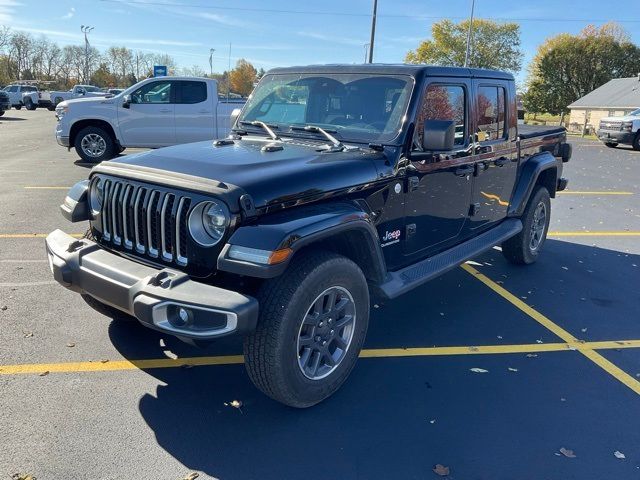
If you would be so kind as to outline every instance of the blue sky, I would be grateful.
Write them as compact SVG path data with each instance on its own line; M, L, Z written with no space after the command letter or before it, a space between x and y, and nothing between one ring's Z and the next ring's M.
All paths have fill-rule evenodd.
M314 63L349 63L362 62L365 54L364 44L369 41L371 0L307 2L288 0L187 0L0 0L0 24L28 31L37 36L43 34L60 44L81 43L80 24L95 26L90 36L91 44L101 49L114 45L123 45L136 50L170 53L181 66L199 65L207 71L209 48L215 48L214 71L223 71L227 66L230 41L232 63L242 57L263 68ZM601 2L586 0L519 2L511 0L476 0L476 16L517 21L521 26L522 47L525 54L525 67L535 52L536 46L549 36L563 32L576 33L588 23L601 24L608 20L620 21L636 43L640 42L640 12L634 12L629 1L612 10L603 9ZM470 12L470 0L426 1L408 0L379 0L375 55L375 62L401 62L407 51L416 47L420 40L429 37L431 24L439 18L461 19ZM524 68L518 78L523 79L526 73Z

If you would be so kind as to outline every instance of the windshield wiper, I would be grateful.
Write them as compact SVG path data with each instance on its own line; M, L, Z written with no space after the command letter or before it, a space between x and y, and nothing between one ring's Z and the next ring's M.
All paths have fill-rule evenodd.
M239 121L238 123L242 125L250 125L259 127L266 131L269 136L275 141L281 140L280 138L272 129L276 129L279 127L276 125L268 125L264 122L255 120L256 121Z
M325 137L333 144L329 146L327 151L336 152L342 151L346 148L344 144L332 135L328 131L317 126L312 125L300 126L293 125L290 126L291 130L304 131L315 133L319 133L325 136ZM331 133L338 133L332 130Z

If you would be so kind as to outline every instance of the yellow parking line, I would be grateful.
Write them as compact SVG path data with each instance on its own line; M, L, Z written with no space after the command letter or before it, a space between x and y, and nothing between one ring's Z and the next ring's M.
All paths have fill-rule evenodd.
M620 236L640 236L640 231L564 231L549 231L547 236L554 237L578 237L580 236L593 237Z
M24 186L24 189L30 189L49 190L68 190L72 187L64 186Z
M620 191L561 191L556 193L560 195L598 195L596 196L603 195L634 195L634 192Z
M502 354L534 353L577 350L583 352L599 349L640 348L640 340L626 340L624 341L580 342L535 344L465 346L406 348L365 349L360 353L360 358L426 357L431 356ZM33 364L0 365L0 375L40 374L44 372L57 373L120 371L142 369L171 368L178 368L186 365L195 366L230 365L243 363L243 358L240 354L229 356L210 356L196 357L131 360L111 360Z
M573 345L580 343L578 339L545 316L531 307L498 284L468 264L465 264L461 267L506 300L532 318L566 342ZM595 351L588 343L584 343L582 348L576 349L608 373L635 392L640 395L640 382Z
M0 239L12 239L33 238L45 238L49 235L45 233L29 233L25 234L0 234ZM82 238L84 234L76 233L78 234L68 234L71 236L77 238Z

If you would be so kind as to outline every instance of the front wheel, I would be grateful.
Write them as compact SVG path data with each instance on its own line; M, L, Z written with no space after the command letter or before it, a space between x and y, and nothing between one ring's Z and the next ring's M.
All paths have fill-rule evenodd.
M640 133L639 131L636 135L632 144L633 149L636 150L640 150Z
M538 186L532 194L521 218L523 225L522 231L502 244L502 253L511 263L520 264L530 264L536 261L546 239L547 234L550 222L550 196L548 190L542 186Z
M295 259L282 276L264 283L259 293L260 315L257 328L244 342L245 365L251 379L258 389L275 400L292 407L303 408L315 405L331 395L344 383L354 366L365 339L369 317L369 294L366 280L360 268L348 258L329 252L311 252Z
M113 158L115 155L116 149L115 142L111 135L103 129L98 127L90 126L81 130L76 136L74 145L77 153L85 162L99 162Z
M16 105L13 107L17 110L21 110L22 106L23 105Z

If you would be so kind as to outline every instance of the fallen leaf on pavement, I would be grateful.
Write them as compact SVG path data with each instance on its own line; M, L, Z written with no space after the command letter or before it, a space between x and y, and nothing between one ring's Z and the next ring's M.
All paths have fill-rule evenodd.
M440 476L448 476L450 473L450 468L446 466L440 465L442 464L438 464L433 468L433 472Z
M472 346L468 348L470 349L468 350L475 352L479 351L478 347L474 346Z
M237 400L234 400L228 403L225 402L224 405L226 406L230 406L237 409L242 413L242 407L243 403L241 401Z
M110 361L107 359L103 359L99 361L104 364L104 363L108 363Z
M33 337L33 333L31 332L24 332L23 335L24 338L28 338Z
M526 357L530 358L534 358L538 356L539 355L535 354L529 353L531 354L527 354Z
M576 456L572 449L571 450L567 449L563 447L559 450L561 454L568 458L576 458Z
M475 368L471 368L470 371L476 373L488 373L488 370L486 370L481 368L473 367Z
M45 372L42 372L38 375L41 376L45 376L49 374L51 372L47 371L43 371Z
M431 424L435 424L436 420L434 419L433 419L428 422Z
M36 480L36 477L30 474L18 473L16 473L11 476L12 480Z
M5 305L4 304L1 308L0 306L0 310L5 311L9 308Z
M540 339L539 339L535 341L537 342L535 343L541 344L544 342Z
M623 453L619 451L615 451L614 454L615 457L619 459L624 459L627 457Z
M518 369L516 368L508 367L508 370L512 372L518 372Z
M67 343L66 346L70 348L75 347L75 343L71 342Z
M199 477L199 473L195 472L192 472L183 478L182 480L194 480Z

